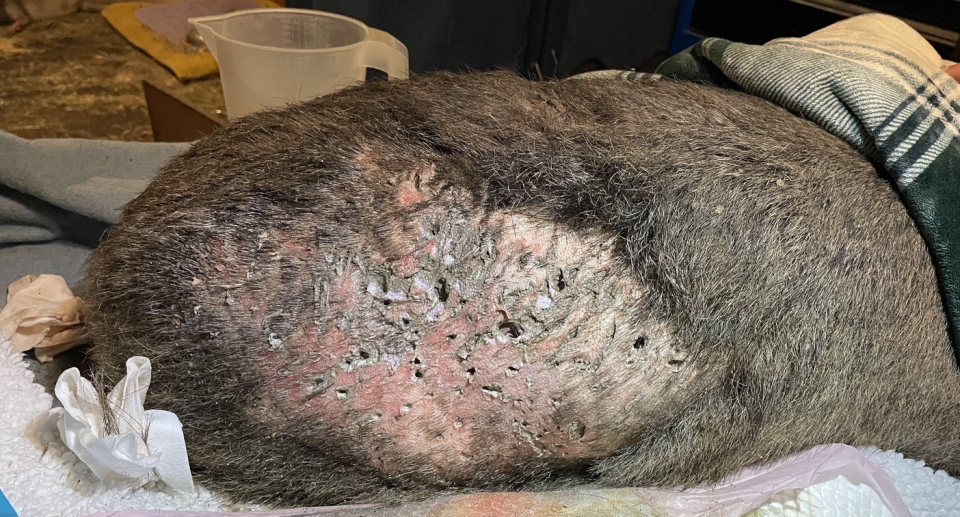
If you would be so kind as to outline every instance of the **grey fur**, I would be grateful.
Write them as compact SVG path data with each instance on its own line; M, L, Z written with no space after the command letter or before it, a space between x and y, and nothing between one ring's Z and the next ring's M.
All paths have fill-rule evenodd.
M817 127L757 98L694 84L605 80L534 83L506 73L426 76L407 82L373 83L300 105L243 118L202 141L167 166L145 192L126 207L122 218L92 257L85 287L95 364L107 378L116 379L127 356L144 354L155 364L149 403L176 412L183 422L195 474L204 483L244 500L300 505L421 498L437 490L543 487L575 483L672 486L714 481L745 466L770 461L816 444L836 442L893 449L960 475L960 389L931 262L920 236L890 187L858 153ZM276 428L254 422L251 413L265 384L278 380L257 377L253 362L307 326L325 326L323 280L336 277L337 258L344 252L376 270L377 255L398 256L383 235L413 209L392 202L396 185L411 171L433 166L437 174L418 188L432 202L454 214L520 213L553 228L609 243L611 271L629 276L643 295L609 302L630 332L610 339L610 354L655 328L666 329L664 349L686 384L673 377L660 400L648 401L636 423L604 432L622 446L609 455L565 460L518 459L498 471L479 471L454 479L422 465L409 464L410 476L386 473L360 460L372 452L344 441L350 432L298 416ZM248 293L267 301L263 323L244 320L233 293ZM605 412L582 405L583 417L568 426L572 444ZM366 331L377 355L391 345L375 340L393 331L374 317ZM309 260L284 255L281 241L307 246ZM587 385L566 387L567 393L590 400ZM615 277L596 278L587 287L620 285Z

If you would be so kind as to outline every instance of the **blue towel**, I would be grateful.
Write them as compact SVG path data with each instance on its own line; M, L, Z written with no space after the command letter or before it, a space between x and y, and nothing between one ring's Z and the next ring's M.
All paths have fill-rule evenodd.
M0 492L0 517L17 517L16 513L1 491Z
M107 227L118 220L121 206L140 193L163 163L186 149L188 144L97 141L76 139L49 139L27 140L0 131L0 212L0 309L6 304L5 292L8 284L27 274L49 273L63 275L74 288L82 277L84 261Z

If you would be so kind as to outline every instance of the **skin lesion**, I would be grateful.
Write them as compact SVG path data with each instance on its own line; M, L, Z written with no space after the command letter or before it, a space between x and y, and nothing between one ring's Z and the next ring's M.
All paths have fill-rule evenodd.
M643 286L612 257L612 237L600 231L583 236L538 218L508 211L467 214L443 203L412 206L403 231L391 234L407 252L394 259L362 257L366 247L376 250L376 242L361 247L358 257L323 262L319 273L330 287L326 326L309 333L304 325L288 338L284 350L262 350L255 361L266 380L260 397L271 400L271 411L257 413L257 419L282 432L308 424L336 438L332 443L350 443L340 454L398 476L411 464L428 466L424 481L465 482L483 472L525 474L535 466L575 465L613 454L634 436L623 430L637 427L644 417L643 403L663 394L673 383L682 383L666 331L642 312ZM316 446L331 446L326 437Z

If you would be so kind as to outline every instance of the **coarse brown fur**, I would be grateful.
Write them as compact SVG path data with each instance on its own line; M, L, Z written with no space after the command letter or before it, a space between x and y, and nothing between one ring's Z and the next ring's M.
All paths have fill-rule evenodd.
M410 499L442 489L536 487L592 482L613 486L674 486L716 481L728 473L827 442L890 448L960 475L960 388L930 258L906 211L884 179L855 150L811 124L757 98L690 83L609 81L529 82L507 73L461 75L437 74L406 81L369 84L306 103L239 119L172 161L125 212L91 259L84 291L96 367L115 381L129 355L146 355L155 367L147 404L174 411L183 422L194 473L201 482L240 499L295 505ZM303 338L314 326L356 332L351 339L373 341L376 355L389 352L383 336L409 336L378 320L396 307L379 308L347 326L325 318L326 280L339 278L348 266L364 273L399 263L401 222L430 207L482 221L476 235L493 235L491 214L519 214L541 225L609 244L611 268L637 285L643 295L609 302L628 331L610 339L606 353L643 348L652 328L668 333L662 348L673 369L658 400L642 400L641 416L621 429L605 428L603 439L618 445L608 454L570 459L511 458L501 472L479 471L455 479L441 470L408 464L410 476L380 468L390 460L379 447L394 439L296 412L299 403L265 389L305 364L293 351L323 352L326 343ZM563 387L568 398L590 400L591 388L605 393L596 404L618 393L584 383ZM410 206L395 200L398 187L413 173L415 191ZM609 409L577 405L588 430ZM260 360L280 357L288 364L265 376ZM565 444L573 446L584 430L577 420ZM338 398L353 403L346 388ZM493 419L486 427L510 425Z

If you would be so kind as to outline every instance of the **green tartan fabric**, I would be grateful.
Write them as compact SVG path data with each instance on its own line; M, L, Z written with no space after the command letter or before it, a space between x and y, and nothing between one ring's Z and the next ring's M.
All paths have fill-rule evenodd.
M914 30L896 18L879 14L869 14L845 20L805 37L774 40L762 46L742 44L714 38L704 40L664 62L656 72L665 78L696 81L740 90L768 100L814 122L852 145L888 174L926 242L935 265L956 359L960 365L960 84L941 70L942 62L935 50Z

